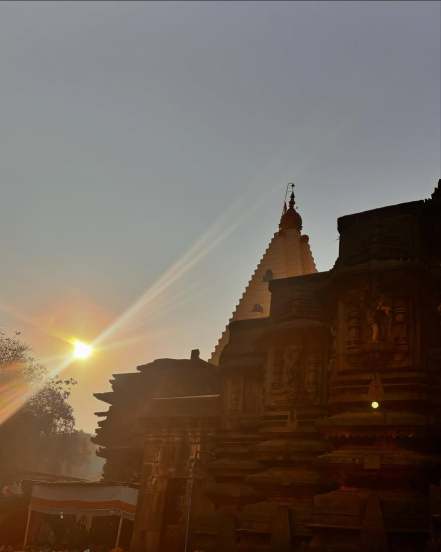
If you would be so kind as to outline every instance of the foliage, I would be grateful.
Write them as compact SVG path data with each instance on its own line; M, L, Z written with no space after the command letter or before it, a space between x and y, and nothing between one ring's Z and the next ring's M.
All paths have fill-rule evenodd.
M0 425L0 471L7 472L12 470L49 471L57 474L68 460L75 457L75 446L77 442L73 412L68 400L74 380L49 377L47 370L32 358L29 347L20 340L18 332L12 337L0 331L0 414L9 400L8 389L19 390L22 396L26 397L29 390L34 390L17 410L8 414Z

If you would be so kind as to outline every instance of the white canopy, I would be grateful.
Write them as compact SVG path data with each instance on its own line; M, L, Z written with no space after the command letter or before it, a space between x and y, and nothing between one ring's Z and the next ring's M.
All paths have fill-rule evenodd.
M122 485L110 485L99 483L78 483L39 483L33 485L30 506L30 510L45 513L72 514L79 515L83 514L95 516L106 515L115 515L134 520L138 495L137 489Z

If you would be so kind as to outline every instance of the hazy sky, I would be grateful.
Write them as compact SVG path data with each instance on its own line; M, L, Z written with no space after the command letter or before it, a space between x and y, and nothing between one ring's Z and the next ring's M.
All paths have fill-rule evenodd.
M319 270L331 268L337 253L336 218L340 215L429 196L440 174L440 3L436 2L95 2L0 2L0 154L2 281L0 296L0 326L8 330L19 329L38 357L56 368L53 356L68 353L67 336L93 340L107 328L175 263L183 258L170 280L160 280L160 293L115 328L92 361L67 369L79 380L72 399L80 428L94 429L94 411L107 408L90 394L107 389L111 373L132 370L139 364L163 356L186 357L195 346L207 358L278 223L286 182L296 181L297 201Z

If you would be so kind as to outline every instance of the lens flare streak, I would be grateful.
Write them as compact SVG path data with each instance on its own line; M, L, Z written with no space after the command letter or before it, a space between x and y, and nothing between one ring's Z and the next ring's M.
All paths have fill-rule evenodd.
M189 295L180 290L176 295L183 297L180 302L170 301L170 293L166 298L166 305L163 304L161 309L152 309L154 303L164 299L164 292L167 291L214 249L235 231L240 224L264 202L264 196L254 200L252 204L244 203L247 198L243 196L230 206L211 226L202 237L198 239L188 251L178 260L128 308L93 341L90 345L84 344L60 360L48 373L48 379L56 377L77 360L89 356L93 349L102 350L114 348L125 341L113 339L109 344L109 339L122 329L139 313L148 308L148 315L162 314L167 310L171 310L179 304L183 304L189 300ZM2 392L4 404L0 404L0 424L20 409L29 398L44 386L44 382L30 389L21 383L17 382L9 385L6 395ZM19 313L15 313L20 319L28 321L35 327L35 322ZM4 305L0 305L0 309L9 308ZM163 309L167 305L170 309ZM57 356L50 359L56 360Z

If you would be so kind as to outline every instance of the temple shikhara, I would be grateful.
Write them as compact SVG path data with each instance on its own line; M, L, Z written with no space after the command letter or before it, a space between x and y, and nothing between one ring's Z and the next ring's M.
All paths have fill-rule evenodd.
M109 406L100 411L96 439L105 460L104 483L122 483L139 486L131 540L132 552L283 552L294 551L341 552L420 552L435 550L441 531L441 180L430 198L345 216L338 219L339 255L331 271L317 272L307 236L302 233L302 222L292 191L277 228L209 362L202 360L196 348L187 359L159 359L137 368L137 372L116 374L111 381L112 391L95 395Z

